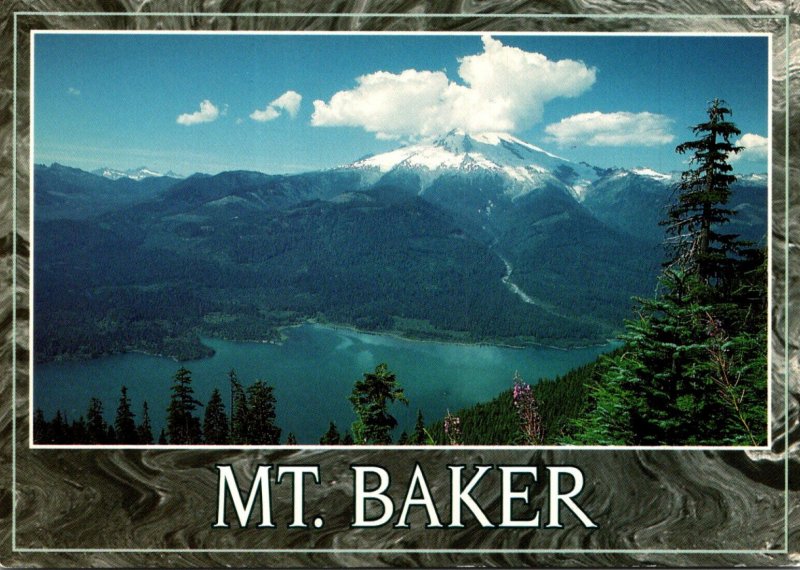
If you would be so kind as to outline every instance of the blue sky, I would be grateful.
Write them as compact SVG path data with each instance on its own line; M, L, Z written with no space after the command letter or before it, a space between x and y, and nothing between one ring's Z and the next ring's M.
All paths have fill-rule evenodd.
M704 120L707 102L717 96L728 102L748 148L735 162L737 172L765 172L768 131L768 42L766 37L680 36L425 35L69 34L36 34L34 70L34 158L37 163L57 162L89 170L105 166L124 169L141 166L184 173L245 169L273 173L300 172L350 163L366 154L382 152L456 128L471 132L504 131L570 159L604 167L649 167L660 171L683 170L685 158L673 153L676 145L693 137L689 127Z

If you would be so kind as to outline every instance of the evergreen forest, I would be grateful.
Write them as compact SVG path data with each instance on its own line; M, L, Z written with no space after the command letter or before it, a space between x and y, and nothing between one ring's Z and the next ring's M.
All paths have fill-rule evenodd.
M321 445L718 445L759 446L767 443L767 334L769 323L767 309L767 250L729 230L736 212L730 208L731 185L736 181L729 158L742 150L731 141L740 133L725 102L715 98L707 107L705 119L693 127L694 138L678 145L675 151L688 157L690 166L683 174L661 223L665 234L663 259L654 295L634 297L617 350L561 376L528 383L517 373L509 379L509 388L490 401L447 413L443 418L426 418L419 407L414 428L399 433L389 407L398 403L414 408L413 394L406 394L401 382L385 362L355 381L349 399L355 420L347 427L332 422L318 440ZM205 403L195 399L190 370L182 366L174 375L162 432L153 434L147 401L135 412L123 385L112 422L107 422L103 402L91 397L84 416L69 420L61 410L49 419L37 408L32 419L35 443L226 445L271 445L297 443L293 433L285 434L276 421L276 400L272 385L258 378L245 386L232 369L227 377L230 407L228 411L218 388ZM332 312L342 311L341 320L367 328L391 328L392 312L388 306L366 305L355 285L341 292L353 298L325 299ZM443 240L451 247L449 263L468 264L475 275L488 270L469 249L478 248L441 221L417 247L426 249ZM497 320L489 302L486 311L476 317L481 338L518 334L520 320L533 314L501 311L504 319ZM417 204L403 203L385 212L395 228L414 215L437 216ZM417 307L410 295L413 287L404 291L410 319L435 311L433 307ZM264 332L274 323L237 321L245 334ZM141 293L125 302L141 305L141 311L162 311ZM463 323L446 322L449 317L443 307L433 317L451 331L464 329ZM314 205L322 219L336 220L336 205ZM194 303L211 303L188 294L172 305L185 310ZM238 252L244 259L258 248L244 240ZM260 293L253 282L251 304L258 305ZM180 331L172 331L174 343L188 342ZM559 338L563 332L554 321L550 337ZM586 331L574 329L569 335L579 337ZM387 281L386 299L395 286ZM480 297L482 292L474 289L468 298ZM369 244L355 253L368 255ZM368 275L355 274L353 280L367 279ZM313 233L311 226L293 230ZM185 267L186 271L202 271L202 267ZM387 270L403 272L401 265Z

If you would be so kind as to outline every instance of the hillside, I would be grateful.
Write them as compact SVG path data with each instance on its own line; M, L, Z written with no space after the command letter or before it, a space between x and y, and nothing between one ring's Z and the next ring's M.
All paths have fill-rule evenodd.
M436 141L361 160L337 169L288 176L239 171L179 178L153 176L109 178L58 165L35 167L35 348L37 361L89 357L135 349L185 359L209 354L199 339L204 335L238 339L280 340L280 327L310 319L411 336L471 342L573 346L601 342L619 332L633 296L651 293L662 254L657 220L670 196L669 175L653 176L650 171L605 171L565 160L512 137L496 135L470 136L454 132ZM756 240L765 233L766 191L757 184L743 184L734 196L743 211L736 223Z

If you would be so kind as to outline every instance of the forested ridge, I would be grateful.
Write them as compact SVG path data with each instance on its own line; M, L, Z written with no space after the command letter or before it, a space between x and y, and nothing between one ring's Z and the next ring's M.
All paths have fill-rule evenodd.
M61 358L88 357L137 349L187 360L209 354L198 340L201 334L239 340L277 340L279 327L309 319L352 326L367 331L393 331L413 337L514 344L582 345L603 340L613 333L613 326L578 307L572 316L521 302L501 281L507 269L487 243L465 232L437 207L416 197L387 202L365 191L343 203L311 201L286 210L240 212L234 219L211 225L185 217L150 220L139 211L95 220L44 221L37 224L35 309L41 317L34 331L37 362ZM599 285L592 279L576 279L569 294L591 300ZM563 252L553 248L551 262L541 259L543 266L560 263ZM603 279L614 279L611 268ZM550 277L547 287L558 286Z

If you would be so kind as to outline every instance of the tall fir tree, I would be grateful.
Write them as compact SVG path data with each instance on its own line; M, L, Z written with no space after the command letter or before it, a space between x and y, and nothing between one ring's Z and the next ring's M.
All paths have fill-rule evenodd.
M724 229L734 213L726 207L734 179L727 156L740 150L729 139L740 131L725 118L731 111L716 99L707 110L708 120L692 128L698 138L677 146L678 153L693 152L691 169L683 174L675 204L670 208L667 220L669 257L659 280L659 294L653 299L638 299L637 318L627 322L623 349L599 368L598 381L591 386L593 405L590 414L579 421L572 442L591 443L758 445L766 440L766 269L764 252L752 249Z
M141 421L137 429L139 443L149 445L154 443L154 439L152 431L152 427L149 413L149 409L147 401L143 402Z
M167 436L171 444L198 444L202 442L202 432L199 419L194 415L194 410L203 404L195 399L192 385L191 371L182 366L174 375L171 398L167 408Z
M69 443L80 444L88 443L87 438L87 427L86 422L83 416L79 416L79 418L73 421L70 430L70 438Z
M408 443L412 445L423 445L427 443L428 437L425 430L425 425L422 410L418 409L415 425L412 433L409 437Z
M134 444L138 443L138 436L134 416L132 412L126 386L121 386L121 393L119 402L116 413L114 425L117 442L123 444Z
M732 136L740 135L740 130L725 117L732 113L722 100L714 99L707 110L708 120L691 128L698 138L678 145L675 150L680 154L691 153L690 164L694 166L682 174L677 200L670 208L666 220L662 222L671 236L668 241L671 257L664 265L695 274L703 281L718 285L735 276L731 273L736 265L736 257L741 247L737 235L724 232L725 225L736 213L727 207L731 191L729 186L736 180L728 161L729 155L740 152L743 147L735 146L730 140Z
M205 408L203 431L206 444L219 445L223 445L229 442L229 433L228 418L225 411L225 407L219 390L215 388Z
M40 443L38 444L46 443L48 423L45 418L41 408L36 408L34 412L33 421L33 439L34 443Z
M340 434L335 422L331 421L329 423L329 427L325 434L320 438L320 445L339 445L341 440Z
M53 420L49 425L48 436L49 443L60 444L68 442L68 424L66 419L60 410L57 410Z
M108 426L103 416L103 409L102 402L97 398L91 397L87 411L87 442L93 444L102 444L108 442Z
M230 443L242 445L248 443L248 416L249 414L246 393L238 379L235 370L231 369L228 374L229 378L229 385L231 393L231 424L229 434Z
M398 421L389 413L389 404L396 402L408 403L403 390L396 378L395 374L389 371L387 364L381 363L376 367L374 372L364 374L364 378L355 382L353 390L349 398L357 419L352 425L353 437L356 444L392 444L391 432L397 426Z
M273 387L261 380L257 380L247 388L248 412L247 420L248 432L247 443L257 445L277 445L280 439L281 429L275 424L276 416L275 406L276 402L273 392Z

